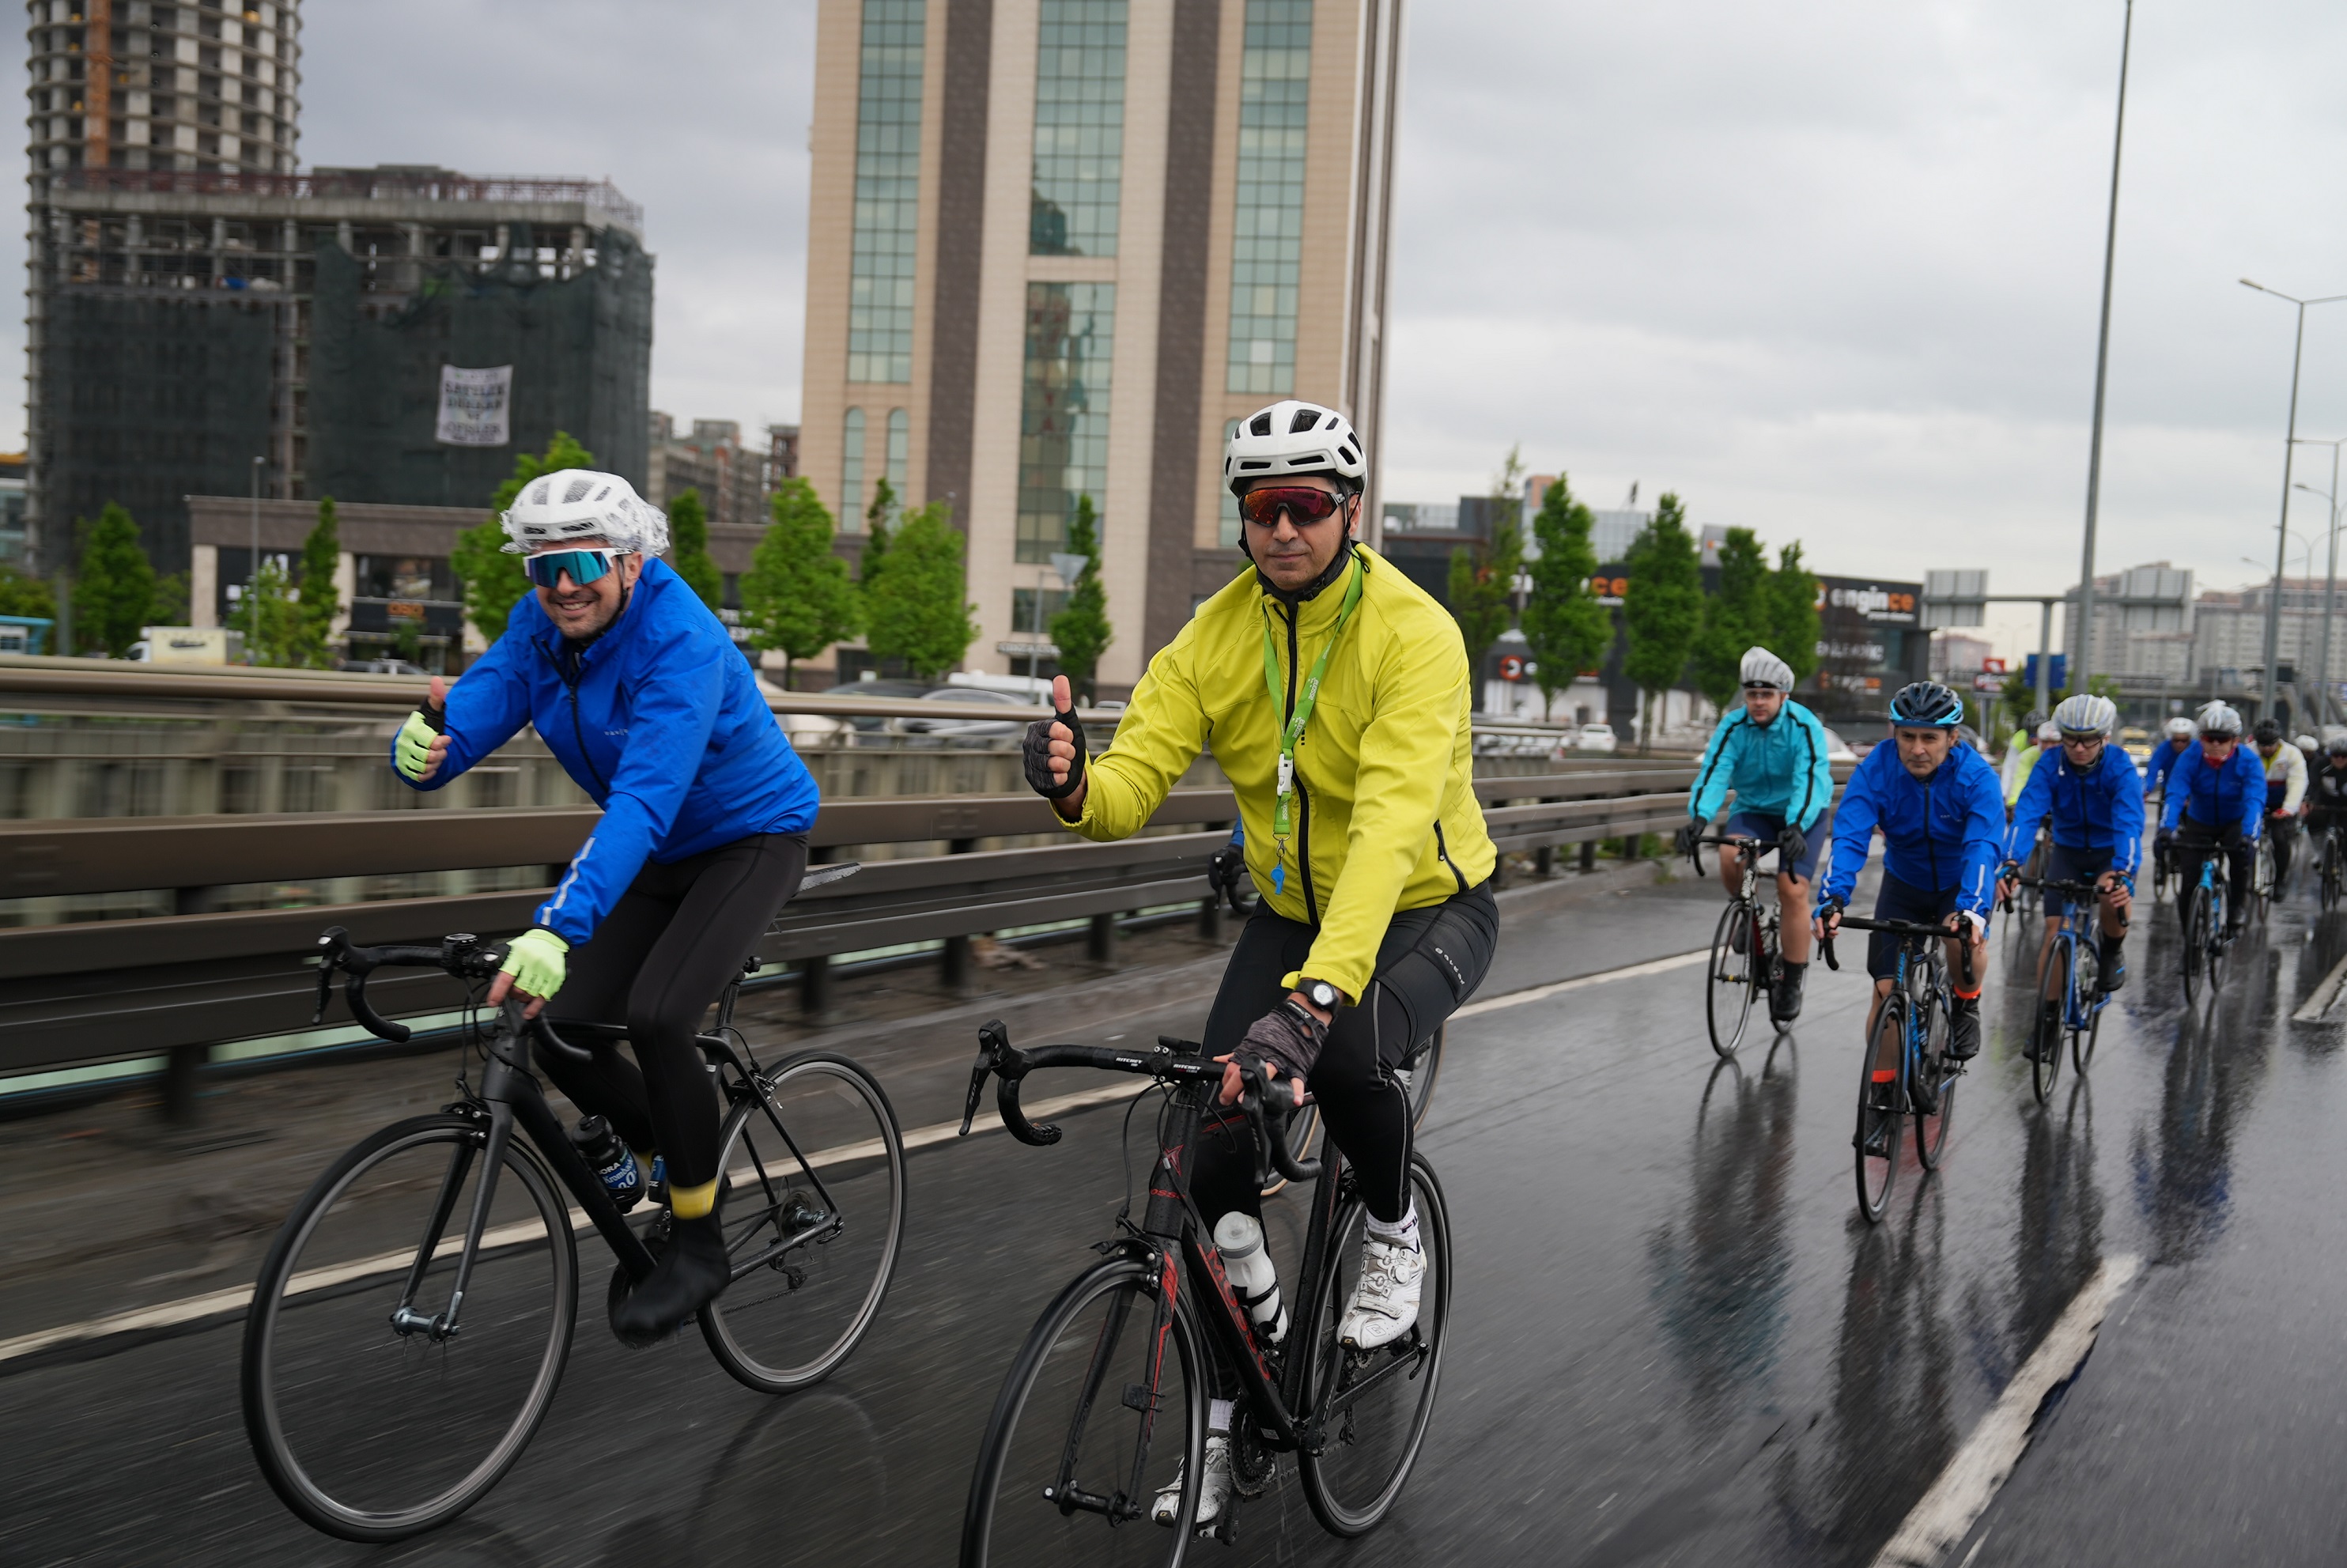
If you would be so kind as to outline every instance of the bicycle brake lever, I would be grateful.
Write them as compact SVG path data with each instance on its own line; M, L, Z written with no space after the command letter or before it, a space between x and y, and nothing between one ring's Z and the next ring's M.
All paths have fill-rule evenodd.
M958 1137L969 1135L989 1073L999 1065L1008 1046L1007 1030L999 1020L988 1021L980 1030L980 1051L973 1067L963 1115Z
M334 927L322 934L316 945L320 948L318 996L312 1022L313 1027L321 1024L331 1000L333 981L337 970L341 946L347 934L343 927Z

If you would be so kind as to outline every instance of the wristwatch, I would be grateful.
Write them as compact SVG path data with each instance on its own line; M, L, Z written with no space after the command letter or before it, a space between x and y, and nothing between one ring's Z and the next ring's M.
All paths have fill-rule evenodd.
M1301 994L1316 1007L1332 1012L1342 1003L1343 997L1337 988L1326 981L1308 979L1299 979L1297 989Z

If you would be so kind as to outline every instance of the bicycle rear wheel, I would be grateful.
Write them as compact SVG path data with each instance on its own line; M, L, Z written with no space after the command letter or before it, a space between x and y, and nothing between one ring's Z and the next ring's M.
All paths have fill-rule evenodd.
M846 1359L874 1321L897 1262L906 1220L906 1156L894 1112L879 1083L855 1061L833 1053L812 1051L787 1058L764 1078L774 1110L759 1100L738 1100L721 1132L721 1166L732 1186L722 1215L735 1277L725 1292L699 1315L702 1334L715 1358L736 1380L763 1392L782 1393L815 1383Z
M1903 1101L1898 1078L1903 1049L1904 999L1895 993L1883 999L1862 1061L1854 1147L1858 1194L1861 1211L1870 1223L1879 1223L1885 1214L1895 1182ZM1878 1067L1885 1060L1893 1066Z
M2260 835L2255 854L2250 914L2260 924L2266 920L2276 889L2276 864L2271 831Z
M1049 1306L1030 1333L998 1396L982 1444L966 1509L960 1563L967 1568L989 1565L1180 1564L1191 1542L1205 1440L1208 1369L1204 1348L1185 1296L1172 1317L1174 1354L1152 1378L1160 1282L1133 1257L1102 1262L1078 1277ZM1148 1522L1155 1493L1178 1480L1183 1488L1178 1517L1170 1530ZM1149 1440L1136 1491L1134 1468L1145 1433ZM1157 1389L1156 1410L1147 1409L1150 1388Z
M486 1171L487 1119L446 1112L395 1123L363 1141L329 1167L285 1220L262 1265L243 1335L241 1389L246 1430L263 1476L298 1518L331 1535L367 1543L398 1540L447 1522L487 1493L521 1454L554 1397L575 1324L577 1257L565 1200L536 1154L517 1138L505 1148L481 1248L463 1294L456 1334L436 1338L425 1328L395 1329L392 1315L404 1304L426 1320L446 1311L472 1207Z
M1307 1312L1290 1332L1302 1334L1312 1357L1306 1374L1301 1407L1321 1423L1325 1447L1298 1453L1299 1469L1307 1501L1325 1529L1343 1538L1362 1535L1383 1521L1409 1480L1434 1409L1451 1296L1451 1245L1444 1194L1429 1163L1413 1154L1409 1173L1424 1263L1419 1321L1407 1335L1372 1351L1349 1350L1337 1338L1340 1322L1358 1278L1367 1210L1356 1198L1341 1205L1330 1228L1328 1261Z
M2073 1065L2076 1073L2083 1076L2091 1063L2098 1042L2099 1023L2107 1000L2098 997L2091 1003L2086 1029L2072 1033Z
M2040 981L2030 1053L2034 1095L2040 1104L2046 1104L2058 1076L2064 1047L2075 960L2075 945L2065 932L2058 936L2047 958Z
M1439 1027L1403 1070L1405 1089L1411 1106L1411 1122L1413 1132L1421 1130L1430 1111L1440 1069L1446 1032L1445 1027Z
M1731 1059L1740 1042L1758 989L1749 907L1737 899L1723 909L1711 948L1706 996L1706 1021L1712 1044L1719 1056Z
M1935 1108L1927 1114L1919 1108L1914 1115L1914 1141L1919 1160L1926 1171L1937 1170L1944 1152L1961 1075L1947 1070L1947 1052L1952 1025L1945 1006L1936 998L1927 1005L1928 1031L1925 1047L1916 1071L1930 1075L1937 1089Z
M2342 872L2340 845L2335 835L2325 833L2320 883L2321 907L2325 913L2332 912L2338 904L2342 890Z

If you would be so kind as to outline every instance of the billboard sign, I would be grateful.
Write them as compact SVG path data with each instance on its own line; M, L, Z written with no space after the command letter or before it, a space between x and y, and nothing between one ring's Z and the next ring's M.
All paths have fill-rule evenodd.
M439 403L436 436L440 444L470 447L497 447L509 445L512 364L471 370L444 364L441 367Z

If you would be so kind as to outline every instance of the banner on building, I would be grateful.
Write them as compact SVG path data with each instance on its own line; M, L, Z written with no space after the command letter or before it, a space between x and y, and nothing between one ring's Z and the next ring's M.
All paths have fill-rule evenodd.
M438 443L468 447L496 447L508 445L510 437L510 398L513 366L470 369L445 364L441 368L440 395L436 433Z

